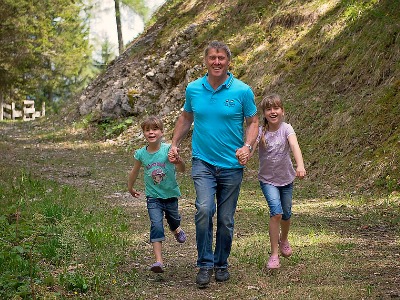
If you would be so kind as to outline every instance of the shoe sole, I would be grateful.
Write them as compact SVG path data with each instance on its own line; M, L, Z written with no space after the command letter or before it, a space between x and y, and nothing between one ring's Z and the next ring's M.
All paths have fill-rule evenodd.
M209 284L210 283L202 284L196 283L198 288L200 289L207 288Z
M267 265L266 269L269 270L276 270L280 268L280 265L276 267L268 267Z
M281 256L282 256L286 258L290 257L292 254L292 252L288 253L283 252L280 248Z
M229 280L229 278L225 278L227 279L215 279L216 282L224 282Z
M219 278L215 277L215 281L218 282L224 282L229 280L230 279L230 275L229 275L225 278Z
M155 273L163 273L164 271L162 267L160 266L152 266L150 270Z
M196 281L196 283L197 287L201 289L204 288L205 288L210 284L211 278L213 274L213 272L209 272L209 281L207 282L201 283L197 282L197 278Z

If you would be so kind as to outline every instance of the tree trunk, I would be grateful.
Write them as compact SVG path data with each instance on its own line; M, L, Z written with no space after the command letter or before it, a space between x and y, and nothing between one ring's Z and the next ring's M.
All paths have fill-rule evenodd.
M114 0L115 4L115 14L117 27L118 41L119 51L119 55L121 55L123 53L124 47L122 33L121 21L120 6L120 0Z

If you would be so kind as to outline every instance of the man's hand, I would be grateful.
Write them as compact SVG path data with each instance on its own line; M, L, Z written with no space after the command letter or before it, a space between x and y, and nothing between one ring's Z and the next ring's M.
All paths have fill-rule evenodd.
M236 152L236 156L238 160L241 165L246 165L247 161L248 162L250 155L250 150L247 146L243 146L243 147L237 149Z

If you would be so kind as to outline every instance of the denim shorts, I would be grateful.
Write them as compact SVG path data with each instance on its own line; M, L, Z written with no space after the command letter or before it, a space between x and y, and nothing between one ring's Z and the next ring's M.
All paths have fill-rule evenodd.
M270 217L277 215L282 215L282 220L289 220L291 217L292 211L291 213L292 204L293 182L285 186L279 186L279 187L269 184L264 183L260 181L260 186L268 204L270 212Z
M171 231L176 230L180 225L181 221L181 217L178 211L178 198L175 197L167 199L153 198L147 196L147 207L150 220L151 224L150 229L150 242L157 242L165 240L164 227L163 220L164 214Z

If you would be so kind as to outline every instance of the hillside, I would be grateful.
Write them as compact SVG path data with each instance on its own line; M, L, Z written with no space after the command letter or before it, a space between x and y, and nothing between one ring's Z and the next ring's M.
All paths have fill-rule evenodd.
M202 64L204 46L212 39L224 40L231 48L233 54L232 73L253 87L258 103L265 93L277 92L286 100L287 121L293 125L297 133L309 175L297 191L302 196L312 197L316 195L332 196L382 193L387 194L400 190L400 173L398 169L400 161L400 34L400 2L388 0L351 1L305 0L268 1L260 0L203 0L193 1L173 0L161 7L144 33L135 40L119 58L80 95L76 108L81 118L102 124L111 119L122 119L132 117L136 125L146 114L155 113L165 117L169 134L184 100L184 88L188 82L204 74L205 70ZM118 138L134 142L140 128L132 126ZM249 166L250 173L258 168L254 159Z

